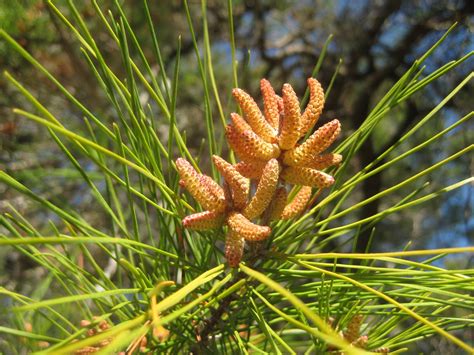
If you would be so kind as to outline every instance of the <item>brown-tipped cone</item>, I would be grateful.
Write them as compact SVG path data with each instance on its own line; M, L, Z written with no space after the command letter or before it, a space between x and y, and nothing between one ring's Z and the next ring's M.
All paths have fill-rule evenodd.
M184 227L191 230L206 230L218 228L223 225L224 218L224 214L213 211L203 211L205 212L196 213L188 216L184 218L182 222Z
M309 186L303 186L298 192L290 203L286 205L281 215L281 219L286 220L290 219L300 214L305 209L307 204L311 197L312 193L312 188Z
M283 95L284 115L281 124L281 131L279 137L279 144L280 148L284 150L288 150L293 148L297 142L300 136L299 132L300 126L301 114L300 112L299 101L292 87L288 84L284 84L282 91Z
M237 267L241 260L243 254L245 242L244 237L236 233L231 230L229 230L226 236L225 253L226 258L230 267Z
M310 90L310 96L308 104L301 118L300 136L302 136L312 129L317 122L323 110L325 101L324 92L323 88L317 80L313 78L308 78L307 82Z
M273 88L270 83L267 79L261 79L260 84L261 91L263 99L264 107L264 115L266 119L275 130L277 133L279 129L279 123L280 115L278 107L278 99Z
M238 88L235 89L231 92L244 113L246 119L248 123L252 128L253 131L265 141L271 143L276 142L277 133L269 123L265 119L260 110L258 106L251 96L244 91Z
M346 330L343 334L345 339L350 343L351 343L358 339L362 322L363 316L359 314L357 314L352 317L347 326Z
M287 201L288 194L286 188L284 187L279 187L275 192L273 199L272 206L271 205L270 221L274 221L282 219L281 218L282 213L286 205Z
M250 179L260 179L264 168L267 162L263 161L242 161L238 163L234 165L234 166L239 173L245 177L249 178Z
M255 194L252 198L249 204L245 207L243 211L243 215L250 220L255 218L261 215L266 208L267 208L271 201L277 186L279 177L280 169L279 162L275 159L270 159L266 165L263 171L262 176L258 184Z
M226 203L223 190L219 187L221 191L218 194L223 197L216 196L214 189L216 185L210 184L208 180L202 178L203 175L196 172L189 162L182 158L178 158L176 161L176 166L181 179L183 180L186 188L189 192L204 209L209 210L222 211L226 208Z
M238 155L241 160L248 161L262 160L266 161L270 159L278 157L280 153L280 151L277 145L265 142L253 132L248 130L241 133L236 130L231 124L226 127L226 136L231 149Z
M304 143L289 151L284 153L283 157L283 161L286 165L297 166L305 165L313 161L315 156L316 156L328 148L338 136L341 129L340 122L336 119L321 127L310 136Z
M270 227L266 226L262 226L254 224L241 214L237 212L233 212L229 214L227 220L227 224L232 232L242 236L245 240L250 241L258 241L263 240L267 238L271 232Z
M334 182L334 178L330 175L325 173L318 170L313 169L304 167L287 167L283 169L280 177L290 184L309 186L319 188L323 188L331 186Z
M215 165L228 184L231 190L234 207L239 210L245 207L246 203L247 203L250 185L250 181L239 173L234 167L234 166L223 159L217 155L213 155L213 161Z
M315 157L314 160L305 165L307 167L312 168L317 170L321 170L327 168L331 166L336 166L340 164L342 160L342 155L334 153L329 153L321 155Z

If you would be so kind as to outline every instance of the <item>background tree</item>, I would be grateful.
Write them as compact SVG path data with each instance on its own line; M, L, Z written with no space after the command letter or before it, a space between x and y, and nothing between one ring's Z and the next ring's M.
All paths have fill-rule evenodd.
M326 55L317 77L326 89L331 84L332 88L327 100L323 122L338 116L347 133L359 127L384 89L392 85L417 57L454 22L460 23L450 40L442 44L443 48L427 61L427 71L435 66L468 52L473 45L472 32L474 7L471 1L387 1L298 1L242 1L233 8L238 63L242 68L239 85L258 98L257 76L268 77L277 88L285 82L292 82L300 96L305 88L303 79L311 73L324 48ZM14 1L14 7L4 4L0 9L4 27L12 32L23 46L45 61L54 74L74 87L79 78L89 75L80 53L72 44L73 39L61 26L48 8L40 1L31 0L23 3ZM163 61L168 69L176 55L174 36L176 32L182 33L182 66L188 69L181 97L180 116L192 124L202 108L198 86L199 75L192 58L194 49L180 2L167 2L151 8L163 50ZM435 236L441 225L459 244L468 243L467 236L472 234L472 223L468 221L472 211L471 186L466 186L450 199L404 216L403 230L404 240L415 239L419 243L447 243ZM377 133L368 139L352 164L358 167L365 166L400 138L421 117L431 110L437 98L445 96L473 67L471 59L450 74L441 86L438 82L429 88L431 99L414 97L404 104L392 126L377 127ZM221 74L226 75L230 57L226 27L228 16L226 7L219 1L210 1L207 6L209 34L213 41L214 68ZM144 19L143 3L139 1L124 1L124 10L131 14L131 22L148 56L153 55ZM30 70L17 55L2 47L0 63L31 83L41 80L35 71ZM454 113L465 114L473 108L468 98L473 89L470 83L469 91L449 102L438 125L446 127ZM96 22L91 4L83 3L79 9L91 25L99 31L98 41L107 59L114 63L113 46ZM374 195L393 182L396 173L384 172L366 180L360 192L364 199ZM79 97L99 108L107 115L108 106L95 85L89 80L82 80ZM14 120L7 108L18 104L16 94L3 95L4 144L8 144L8 123ZM472 174L472 157L463 157L452 170L452 177ZM408 162L404 168L409 170L421 162L431 162L439 154L439 146ZM394 237L389 218L379 237L379 242L394 240L400 243L400 236ZM204 125L194 126L188 137L197 148L204 132ZM377 200L365 207L357 218L364 218L375 214L381 209ZM456 212L443 219L431 218L445 203L452 207L444 209ZM41 93L57 104L57 109L62 111L67 103L60 99L55 99L56 92L49 91ZM369 234L360 236L356 250L365 250ZM28 126L20 136L25 140L38 139ZM195 17L197 40L202 42L201 20ZM467 130L458 134L461 141L472 140L472 133ZM230 101L230 95L222 83L223 101ZM38 161L54 162L50 155L43 154ZM199 14L199 4L191 4L195 14ZM113 1L103 1L104 9L112 5ZM116 68L120 68L120 62L116 60ZM3 86L6 93L10 88Z

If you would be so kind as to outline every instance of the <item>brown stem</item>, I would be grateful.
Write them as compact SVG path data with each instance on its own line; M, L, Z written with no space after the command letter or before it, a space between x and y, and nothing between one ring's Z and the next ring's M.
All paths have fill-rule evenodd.
M219 322L222 318L223 314L228 310L230 305L232 301L236 300L239 297L234 293L233 293L223 298L218 308L211 311L211 315L208 319L203 322L201 329L197 332L196 336L197 342L192 346L190 350L191 354L206 354L208 349L208 344L210 339L210 335L217 329ZM245 274L240 272L239 272L230 283L230 287L232 286L243 278Z

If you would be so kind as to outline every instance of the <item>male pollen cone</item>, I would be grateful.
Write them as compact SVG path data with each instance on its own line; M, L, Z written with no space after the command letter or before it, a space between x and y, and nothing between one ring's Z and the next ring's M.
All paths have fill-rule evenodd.
M237 267L240 262L242 258L244 249L245 241L243 237L239 234L229 230L226 236L225 251L225 255L227 260L230 267Z
M282 89L283 97L284 114L281 126L281 131L279 137L279 144L280 148L284 150L288 150L294 147L298 140L300 136L299 132L300 128L300 118L301 114L300 112L299 101L292 87L288 84L284 84Z
M214 154L212 158L215 165L228 184L231 190L232 194L233 203L235 208L240 209L244 208L247 202L250 187L250 183L248 179L243 176L237 171L233 165L227 162L224 159Z
M303 212L307 204L311 197L312 193L312 188L309 186L303 186L298 192L290 203L286 205L281 215L281 220L287 220L292 218L298 215Z
M360 329L362 322L363 316L360 314L355 314L349 322L346 330L343 334L345 339L349 342L354 342L359 336Z
M224 191L219 186L219 196L212 190L216 189L216 185L210 183L208 179L201 177L206 175L200 174L193 168L189 162L182 158L178 158L176 161L176 166L181 179L184 181L184 185L190 193L204 209L208 210L223 211L227 205L224 196Z
M250 241L258 241L263 240L267 238L271 232L270 227L257 225L250 221L240 213L236 212L231 212L227 219L227 224L230 230L235 233L242 236L245 240Z
M283 158L283 162L287 165L295 166L308 164L313 160L315 156L327 149L335 140L339 135L341 128L340 122L336 119L335 119L322 126L311 135L304 143L293 149L284 153Z
M291 184L309 186L320 188L330 187L334 182L334 178L330 175L325 173L318 170L313 169L304 167L286 167L281 174L281 178L287 182Z
M278 157L280 154L280 150L276 144L267 143L251 130L240 132L232 125L226 125L226 137L230 146L239 157L240 159L245 161L250 160L250 161L257 160L267 160Z
M259 182L255 193L250 202L243 211L243 215L249 219L253 219L261 215L268 206L272 199L277 186L280 173L280 167L278 161L275 159L270 159L263 170L261 178Z
M245 177L251 179L260 179L261 177L266 164L266 162L264 161L242 161L238 163L234 165L234 166L239 173Z
M281 218L282 213L285 208L287 201L288 194L286 188L282 186L282 187L277 188L272 203L272 208L270 216L270 221L274 221L282 219Z
M205 211L203 212L196 213L185 217L182 222L183 226L187 229L196 230L200 230L200 231L218 228L223 225L223 220L224 214L213 211Z
M328 153L326 154L320 155L315 157L310 163L306 164L307 167L312 168L317 170L321 170L331 166L335 166L339 165L342 161L342 155L335 153Z
M301 117L301 126L300 135L302 136L312 129L317 122L323 110L325 101L324 92L323 88L317 80L313 78L308 78L307 83L310 90L310 97L306 108L304 112Z
M279 126L280 114L278 104L278 99L273 88L268 80L264 79L261 79L260 84L261 91L264 105L264 115L266 119L274 129L278 132Z
M273 143L276 142L276 137L277 133L270 124L271 123L267 122L258 106L254 100L251 96L241 89L236 88L231 91L234 97L241 108L248 123L252 128L253 131L264 140L267 142Z

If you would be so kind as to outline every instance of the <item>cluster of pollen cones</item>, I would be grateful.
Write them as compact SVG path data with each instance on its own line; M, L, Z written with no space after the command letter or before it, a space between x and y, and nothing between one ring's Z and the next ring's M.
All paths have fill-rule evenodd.
M236 113L231 114L232 123L226 126L226 137L230 147L241 161L236 164L231 164L218 156L213 156L213 162L225 181L223 188L208 176L197 172L188 161L182 158L177 159L176 164L182 184L202 207L205 211L188 216L183 219L183 227L193 230L204 230L216 228L226 225L228 230L226 238L225 254L231 268L237 266L242 258L245 242L257 242L268 238L271 232L270 227L253 223L259 218L265 224L274 220L289 219L301 213L305 208L312 195L312 188L323 188L331 186L334 182L334 178L321 170L340 163L343 157L338 154L324 153L339 135L341 129L340 122L335 119L320 127L305 140L305 136L312 131L322 112L324 104L324 92L317 79L309 78L307 82L310 90L310 97L306 109L301 113L299 100L290 84L284 84L280 98L266 79L260 81L264 107L263 113L250 95L238 88L233 90L233 95L243 113L243 117ZM290 202L285 184L300 185L300 189ZM256 186L255 192L250 196L252 181Z
M349 321L347 325L345 330L339 332L340 336L344 339L354 347L362 349L366 349L369 339L368 335L360 335L362 324L363 318L364 318L362 314L355 314ZM390 349L386 347L381 347L369 350L372 353L381 353L386 354L390 352ZM344 352L342 352L338 349L332 346L327 349L330 354L339 354L344 355ZM331 327L335 319L331 318L329 322Z

